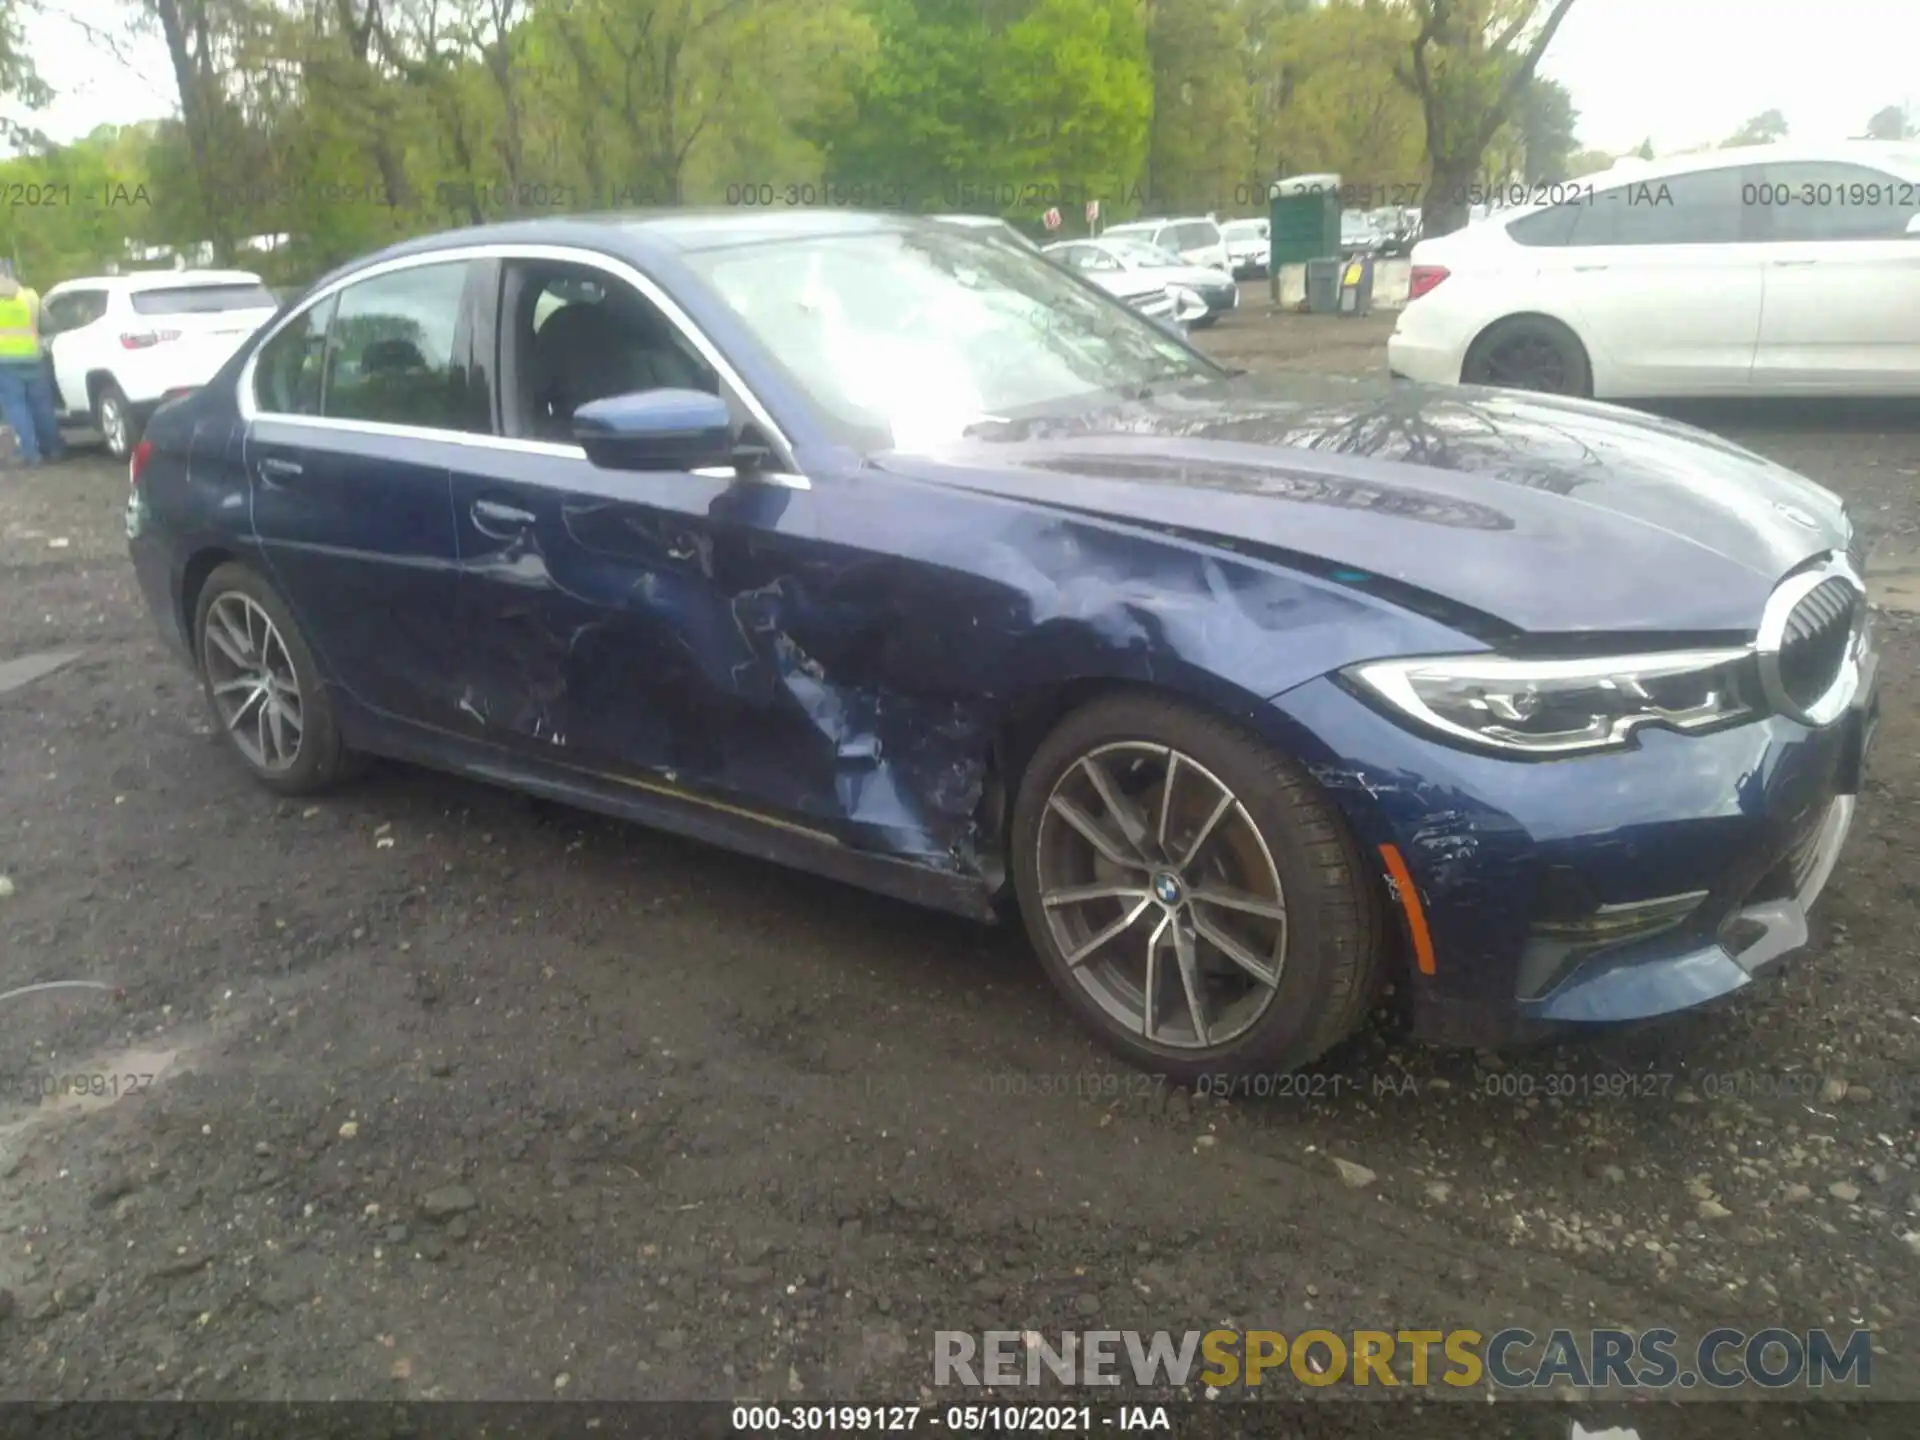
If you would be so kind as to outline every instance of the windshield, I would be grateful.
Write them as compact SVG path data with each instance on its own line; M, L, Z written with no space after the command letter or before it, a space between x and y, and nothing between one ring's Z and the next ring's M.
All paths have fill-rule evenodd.
M1223 234L1226 239L1234 241L1246 241L1266 238L1268 231L1268 222L1255 220L1229 222L1223 229Z
M1133 264L1151 267L1175 267L1188 268L1188 262L1173 252L1156 245L1132 238L1108 239L1108 246L1116 254Z
M1041 256L960 233L926 231L815 238L696 252L686 257L816 406L822 418L846 442L860 449L936 445L959 438L973 425L1058 407L1096 404L1154 387L1222 378L1227 373L1124 305L1088 288Z

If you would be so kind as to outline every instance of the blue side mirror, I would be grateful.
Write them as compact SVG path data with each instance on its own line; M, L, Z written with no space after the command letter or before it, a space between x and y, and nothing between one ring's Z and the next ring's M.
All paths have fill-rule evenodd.
M602 468L649 471L683 471L730 464L732 447L731 416L726 402L719 396L696 390L662 389L613 396L583 405L572 416L573 434L591 462Z

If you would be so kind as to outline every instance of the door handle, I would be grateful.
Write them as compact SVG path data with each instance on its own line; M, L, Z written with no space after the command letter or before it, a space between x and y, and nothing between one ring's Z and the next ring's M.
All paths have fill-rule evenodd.
M1586 265L1576 265L1571 268L1577 273L1585 273L1600 272L1608 270L1609 266L1605 264L1590 264Z
M258 461L258 469L263 479L269 482L286 480L297 478L303 474L303 466L297 461L276 457L266 457Z
M499 538L505 538L534 526L537 518L533 513L501 502L483 499L474 502L471 508L472 521L481 532Z
M1815 265L1819 262L1815 259L1809 258L1805 259L1782 259L1771 262L1777 267L1802 267Z

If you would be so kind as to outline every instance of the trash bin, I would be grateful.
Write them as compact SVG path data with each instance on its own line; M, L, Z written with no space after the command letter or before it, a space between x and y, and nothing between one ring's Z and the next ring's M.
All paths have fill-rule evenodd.
M1363 316L1370 314L1372 298L1375 265L1373 255L1353 256L1343 262L1339 286L1338 310L1342 315Z
M1316 314L1336 313L1340 306L1343 262L1336 259L1314 259L1306 262L1306 295L1308 312Z

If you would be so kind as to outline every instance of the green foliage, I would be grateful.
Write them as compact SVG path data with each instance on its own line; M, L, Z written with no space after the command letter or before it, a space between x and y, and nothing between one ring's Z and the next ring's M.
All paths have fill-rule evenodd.
M1728 148L1770 143L1786 138L1790 127L1779 109L1770 109L1749 119L1724 142L1723 148Z
M646 204L889 203L998 212L1029 228L1053 202L1075 218L1082 198L1100 198L1111 220L1136 210L1250 212L1279 175L1331 170L1376 204L1425 199L1450 179L1555 179L1576 172L1575 115L1563 89L1532 78L1532 66L1568 0L120 0L129 24L164 41L180 118L96 135L0 165L5 181L62 185L72 202L0 212L0 241L40 283L127 260L138 245L202 251L291 285L402 236L500 219ZM0 0L0 91L20 103L42 98L10 20L23 0Z
M1920 138L1920 126L1916 126L1906 106L1893 105L1886 107L1875 113L1867 125L1866 138L1884 141L1899 141Z

